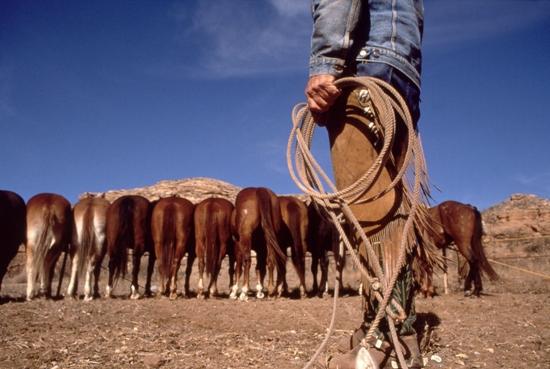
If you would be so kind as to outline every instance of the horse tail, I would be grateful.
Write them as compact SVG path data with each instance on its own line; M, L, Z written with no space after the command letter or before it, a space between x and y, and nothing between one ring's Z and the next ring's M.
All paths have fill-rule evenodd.
M78 248L76 252L78 263L77 267L79 279L83 276L87 259L90 255L94 245L95 241L95 235L93 221L93 214L94 210L92 206L88 206L85 211L81 220L81 232L80 236L78 240ZM75 226L79 226L76 223Z
M113 267L113 279L115 283L121 276L124 277L127 272L128 253L127 250L128 247L133 247L134 243L133 215L134 209L134 201L130 198L124 198L120 203L117 210L118 222L118 228L116 234L111 256L111 260Z
M267 247L274 252L268 253L271 260L276 265L278 260L280 263L286 262L287 257L280 247L275 230L273 221L271 200L271 196L267 189L262 188L258 188L257 193L260 204L261 225L264 232Z
M218 235L220 224L219 213L214 211L213 210L213 203L208 203L205 220L205 232L204 237L206 252L206 269L207 275L214 276L217 270L220 248L220 240Z
M482 242L483 226L481 215L479 211L475 208L476 219L476 223L475 230L472 242L473 251L475 256L479 262L481 269L488 277L492 281L498 280L500 278L494 269L493 269L486 256Z
M305 274L305 263L300 262L305 259L305 252L304 248L306 247L305 241L305 237L302 237L303 231L303 226L301 221L298 221L293 224L288 226L291 234L292 242L292 248L295 260L295 266L300 276ZM300 215L300 209L296 206L296 213L299 219ZM293 204L289 204L292 206Z
M172 265L175 255L175 238L176 228L175 215L176 217L175 205L172 203L165 208L162 219L163 221L162 225L161 246L162 254L160 258L160 268L165 277L170 278Z
M38 237L34 240L36 241L34 247L33 254L32 267L36 274L38 276L42 275L47 254L49 250L53 245L55 240L52 233L55 222L54 215L49 207L45 207L41 214L41 221Z

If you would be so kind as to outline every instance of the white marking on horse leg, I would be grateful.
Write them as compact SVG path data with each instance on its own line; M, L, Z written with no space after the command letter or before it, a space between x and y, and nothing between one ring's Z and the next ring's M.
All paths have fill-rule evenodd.
M177 299L177 278L174 276L172 276L170 280L169 293L170 291L169 298L170 300L174 300ZM184 293L184 297L186 297L185 291Z
M263 291L263 287L262 284L258 282L256 286L256 296L258 299L262 299L266 296L265 295Z
M198 285L197 298L204 298L204 289L203 280L202 276L201 276L198 281Z
M306 289L304 285L300 285L300 298L304 298L306 295Z
M242 290L241 288L241 293L239 297L239 300L242 301L248 301L248 288L247 286L243 286Z
M324 290L322 294L323 297L327 296L329 291L329 285L328 280L326 283L325 281L325 286Z
M27 301L31 301L34 296L34 281L35 277L34 275L34 271L32 267L32 263L27 262L27 280L26 299Z
M71 272L70 281L67 290L67 295L70 297L75 297L76 283L78 262L79 262L78 254L75 254L71 262Z
M106 287L106 295L104 295L108 298L111 298L112 290L112 286L108 285Z
M209 294L211 297L219 295L218 294L218 292L217 287L214 286L210 288L209 293Z
M277 288L277 297L280 298L285 290L285 288L283 284L280 284Z
M238 284L234 284L231 288L230 296L228 296L232 299L236 299L237 298L238 288Z
M140 297L137 286L131 285L131 296L130 296L132 300L136 300L140 298Z
M93 299L92 290L92 274L94 269L94 265L92 261L90 259L87 266L87 267L84 286L84 300L86 301L90 301Z

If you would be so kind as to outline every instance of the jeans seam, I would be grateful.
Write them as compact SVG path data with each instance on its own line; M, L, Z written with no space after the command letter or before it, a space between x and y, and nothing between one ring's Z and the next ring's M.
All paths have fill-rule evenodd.
M391 44L392 48L395 52L396 48L397 27L397 8L396 10L397 3L396 5L397 0L392 0L392 25Z

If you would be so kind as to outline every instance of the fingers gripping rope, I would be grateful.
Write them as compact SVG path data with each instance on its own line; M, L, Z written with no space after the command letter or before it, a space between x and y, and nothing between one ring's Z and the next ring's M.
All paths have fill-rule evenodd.
M343 242L340 243L340 256L344 253L344 246L350 254L356 266L371 285L380 286L379 290L374 290L374 295L379 302L379 309L374 320L361 344L367 346L382 318L386 317L396 352L402 368L407 368L397 337L394 320L403 320L406 316L404 310L398 303L391 298L393 287L397 279L399 272L405 261L407 245L407 237L402 237L399 252L398 267L388 283L372 245L350 208L351 204L365 203L376 199L389 192L402 182L412 157L413 158L414 180L410 211L403 229L403 234L407 235L412 229L422 190L422 178L426 172L421 144L416 134L410 113L404 100L392 86L383 81L369 77L345 78L335 81L339 88L360 87L367 89L381 126L375 128L383 133L383 144L379 154L369 169L355 182L339 191L326 173L310 152L310 148L316 126L306 104L298 104L292 111L293 124L287 147L287 162L290 174L297 186L328 214L338 231ZM360 199L372 187L390 156L396 129L396 112L407 127L408 143L403 164L390 184L383 190L365 199ZM366 247L367 253L374 276L362 264L338 219L340 213L354 228ZM327 335L305 368L309 368L326 346L333 331L339 290L338 283L335 283L333 312ZM397 316L390 308L390 304L398 311Z

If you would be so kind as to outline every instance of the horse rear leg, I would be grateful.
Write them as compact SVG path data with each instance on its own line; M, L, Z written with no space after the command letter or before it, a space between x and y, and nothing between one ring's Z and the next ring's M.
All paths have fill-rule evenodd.
M311 267L310 267L312 275L313 281L312 288L312 292L313 294L317 294L319 289L319 287L317 279L317 275L319 260L319 256L312 253L311 254Z
M29 243L26 248L26 269L27 275L26 298L27 301L31 301L34 296L35 288L35 284L37 277L37 270L34 268L33 263L34 256L33 249L33 244Z
M90 301L93 299L92 290L92 280L94 272L95 272L96 266L94 262L93 257L89 257L88 260L86 267L86 270L84 286L84 301Z
M319 292L320 296L321 297L325 297L327 296L329 290L328 279L329 261L328 254L325 250L321 255L320 261L321 273L320 285L321 291Z
M204 283L203 279L204 277L205 261L203 255L199 256L198 254L198 259L199 277L197 291L197 298L201 299L205 297L204 294Z
M189 297L190 295L190 278L192 271L192 267L196 256L193 252L189 252L188 255L184 280L184 297Z
M147 270L146 282L145 287L145 296L150 297L152 296L151 285L152 281L152 277L154 270L154 265L156 260L156 256L154 252L153 251L149 251L148 263Z
M78 273L79 255L77 251L74 247L71 247L70 253L71 263L71 268L70 279L69 284L67 290L67 297L75 298L76 291L78 283Z
M141 258L142 254L135 250L132 254L132 272L131 293L130 297L132 300L136 300L140 298L138 280L139 275Z
M293 247L292 252L292 258L293 264L298 275L300 283L299 289L300 293L300 298L304 298L306 295L305 269L305 263L306 247L304 247L305 243L296 246L296 251ZM286 283L286 278L285 281Z
M237 299L237 294L239 289L239 285L242 273L243 267L243 259L242 252L236 249L235 252L235 269L234 274L235 272L234 284L230 284L230 296L228 296L232 299ZM229 272L231 275L231 256L229 260L230 265L229 268L230 268L230 272Z
M228 263L229 263L228 267L229 287L230 288L232 287L235 281L234 282L235 274L235 261L236 263L235 256L235 251L233 250L228 253Z

